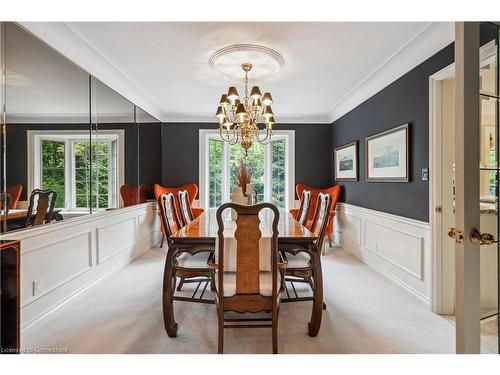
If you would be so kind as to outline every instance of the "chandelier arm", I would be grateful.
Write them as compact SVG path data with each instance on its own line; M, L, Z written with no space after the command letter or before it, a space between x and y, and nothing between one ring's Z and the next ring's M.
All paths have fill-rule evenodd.
M266 132L266 136L261 141L260 135L260 131L257 137L257 140L262 144L268 144L270 142L271 138L272 131L271 133L269 129L267 129Z

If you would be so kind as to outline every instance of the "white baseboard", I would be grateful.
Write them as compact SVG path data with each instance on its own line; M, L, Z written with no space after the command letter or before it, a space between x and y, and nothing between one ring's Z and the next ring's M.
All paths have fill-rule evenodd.
M336 207L337 214L335 218L335 242L340 246L389 279L406 290L427 307L431 308L430 296L431 292L431 266L430 227L428 223L351 205L340 203Z

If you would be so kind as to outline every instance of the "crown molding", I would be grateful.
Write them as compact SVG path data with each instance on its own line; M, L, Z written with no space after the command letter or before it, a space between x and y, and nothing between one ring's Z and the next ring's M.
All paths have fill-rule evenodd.
M6 116L9 123L45 124L88 124L90 120L89 113L30 113L11 113ZM128 123L133 124L133 113L100 113L93 116L92 120L98 124L115 123L120 123L124 124Z
M439 51L454 41L454 23L450 22L432 22L418 33L370 74L366 77L339 101L333 105L327 112L327 116L332 123L387 86L414 68Z
M142 90L140 86L128 77L115 66L101 53L96 49L66 23L62 22L19 22L20 25L94 76L112 88L127 99L163 122L215 122L213 114L202 114L168 113ZM432 22L418 33L396 52L356 85L342 99L335 103L324 113L304 115L290 115L284 114L277 116L279 123L302 124L317 124L332 123L424 61L443 48L454 41L454 24L450 22Z
M321 114L297 115L281 114L276 116L277 121L276 126L279 126L280 123L285 124L332 124L327 115ZM214 114L197 114L175 113L167 113L165 122L172 123L212 123L217 124L218 121Z
M18 24L33 34L87 72L107 85L134 104L150 114L163 121L165 113L161 107L152 99L132 80L124 74L115 66L102 54L92 46L79 34L75 31L65 22L18 22Z

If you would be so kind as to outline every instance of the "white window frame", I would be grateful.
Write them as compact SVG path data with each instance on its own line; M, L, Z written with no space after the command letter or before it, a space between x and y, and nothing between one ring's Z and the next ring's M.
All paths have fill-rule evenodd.
M288 210L294 206L295 196L294 188L295 184L295 130L273 130L272 141L264 146L264 200L270 203L272 194L271 180L272 176L271 171L271 142L276 140L285 140L285 210ZM199 197L200 199L199 206L208 209L209 199L209 185L208 181L209 175L209 149L208 144L210 139L221 140L218 130L209 130L203 129L199 131L199 180L200 190ZM223 142L223 163L222 172L223 176L222 193L222 202L226 202L230 201L229 181L230 177L229 164L230 157L229 152L230 146L227 142Z
M74 150L73 143L78 142L90 142L88 131L82 130L30 130L27 132L28 144L27 150L28 170L28 191L41 188L42 184L41 151L41 144L43 140L57 141L65 143L65 187L65 206L62 212L76 212L87 211L89 208L77 208L74 191L76 190L75 181ZM113 205L113 201L109 201L114 195L116 202L116 207L118 207L119 201L119 194L118 187L124 184L125 175L124 148L124 129L117 130L100 130L97 136L93 135L92 141L98 142L107 141L111 142L116 141L118 163L117 178L117 186L111 187L108 196L108 202ZM117 192L111 192L111 188L117 189ZM109 165L111 177L111 162Z

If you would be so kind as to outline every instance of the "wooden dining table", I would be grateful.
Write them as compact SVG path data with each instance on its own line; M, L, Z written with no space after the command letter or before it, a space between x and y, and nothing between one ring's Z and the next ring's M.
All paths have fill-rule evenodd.
M177 256L183 252L195 254L201 251L214 250L217 233L216 209L211 209L204 212L190 223L182 228L171 237L171 244L168 249L164 271L163 290L163 312L165 328L169 337L176 337L178 332L178 324L175 320L174 313L173 299L175 291L174 263ZM278 244L279 250L304 251L309 254L314 271L315 279L311 317L308 323L308 334L313 337L318 334L321 323L323 308L323 284L320 251L315 244L316 236L304 226L299 223L290 213L284 210L280 210ZM272 215L262 215L261 221L272 221ZM231 221L230 215L226 220Z

